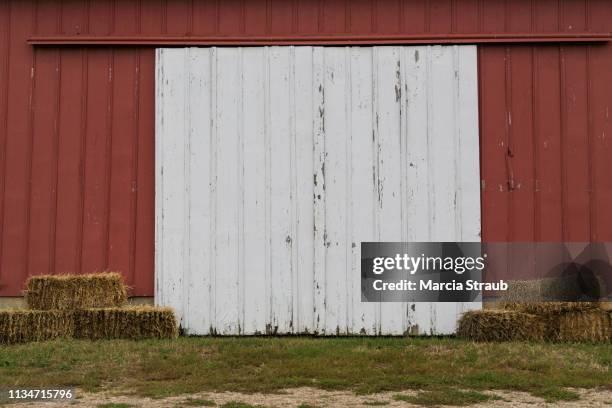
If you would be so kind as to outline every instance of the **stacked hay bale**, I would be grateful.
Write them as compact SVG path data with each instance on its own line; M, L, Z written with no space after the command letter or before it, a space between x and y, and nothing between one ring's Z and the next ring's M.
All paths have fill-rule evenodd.
M545 339L546 335L546 327L543 321L535 315L516 311L506 310L478 310L464 313L458 323L457 334L460 337L476 341L541 341Z
M558 323L558 330L556 334L558 341L582 342L599 343L608 343L612 341L612 312L600 309L594 309L584 312L570 312L562 314L559 318Z
M4 310L0 312L0 344L9 344L36 341L44 341L64 337L71 337L74 332L74 321L72 312L64 310Z
M546 330L545 339L552 341L587 342L610 342L612 338L612 322L610 318L610 312L602 309L599 302L543 302L539 303L529 302L510 302L503 305L506 310L512 310L535 315L545 324Z
M126 338L133 339L156 338L174 338L179 334L173 312L170 308L138 307L110 307L108 308L91 308L78 310L75 314L75 338L88 339L103 339Z
M608 343L612 341L612 312L601 308L598 303L576 302L578 303L560 302L524 303L513 302L504 304L502 310L489 310L471 311L463 314L458 323L457 336L476 341L509 341L516 340L566 342Z
M582 292L576 275L568 275L555 278L546 278L523 281L517 280L508 282L508 289L504 292L501 301L511 303L521 303L528 299L533 303L538 302L547 302L556 300L560 300L566 302L574 302L580 299Z
M55 275L31 277L26 284L25 296L29 309L0 311L0 343L14 343L49 340L57 338L104 339L126 338L131 339L158 338L174 338L179 334L173 311L169 308L149 307L127 307L127 289L119 273L100 273L83 275Z
M575 274L556 278L549 278L527 281L508 281L508 289L501 298L501 310L484 310L465 313L459 320L457 334L461 337L477 341L496 341L523 340L565 342L588 342L607 343L612 341L612 312L602 308L600 303L591 299L585 299ZM603 281L597 280L598 294L603 293ZM564 301L552 301L556 299Z
M120 307L127 303L127 289L123 282L120 273L99 273L97 274L73 275L44 275L30 277L26 284L25 299L30 309L41 310L51 310L55 309L68 310L73 310L87 308Z

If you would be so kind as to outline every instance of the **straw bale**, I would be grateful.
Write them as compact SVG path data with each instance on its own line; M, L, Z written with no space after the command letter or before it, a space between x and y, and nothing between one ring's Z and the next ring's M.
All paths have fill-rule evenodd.
M75 338L92 339L107 339L124 338L133 339L156 338L175 338L179 334L174 314L171 308L151 307L127 307L123 308L92 308L75 311Z
M591 311L571 312L561 315L558 320L558 341L571 342L608 343L612 341L612 312L603 310L589 310Z
M599 309L600 305L599 302L507 302L503 304L504 310L509 310L518 311L531 314L541 314L577 312L588 311Z
M530 314L521 312L504 310L481 310L477 311L470 311L463 314L458 323L457 336L474 341L521 341L525 340L534 341L541 341L546 337L544 322L537 316Z
M58 338L68 338L72 336L74 331L74 322L72 312L61 310L42 311L38 310L2 310L0 313L0 343L7 344L50 340Z
M564 277L552 278L548 278L520 281L508 281L508 289L502 293L500 301L509 303L518 302L569 301L573 301L581 299L582 293L578 280L577 275L569 275Z
M30 277L26 284L25 298L30 309L41 310L48 310L57 309L70 310L84 308L116 307L124 305L127 301L127 291L120 274L116 273L95 273L82 275L43 275Z

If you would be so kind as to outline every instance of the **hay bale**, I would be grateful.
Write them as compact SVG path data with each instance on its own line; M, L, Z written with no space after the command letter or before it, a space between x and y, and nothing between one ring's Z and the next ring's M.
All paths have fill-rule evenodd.
M156 338L174 338L178 336L178 330L174 314L171 308L149 307L127 307L123 308L96 308L84 309L75 311L75 338L90 339L111 339L122 338L133 339Z
M578 312L595 310L600 308L600 304L597 302L507 302L502 305L505 310L510 310L539 315L542 314L558 314L572 312Z
M463 314L458 323L457 334L459 337L475 341L521 341L525 340L534 341L540 341L545 339L546 335L544 323L538 316L522 312L503 310L480 310L478 311L470 311Z
M507 290L502 292L500 301L509 303L529 301L530 302L561 301L575 301L581 299L582 292L577 275L568 275L563 277L538 279L521 281L507 281L508 286Z
M591 311L569 312L561 315L558 319L558 336L556 340L566 342L608 343L612 341L612 312L601 310L589 310Z
M81 275L43 275L30 277L26 284L25 297L29 308L39 310L61 309L66 310L85 308L118 307L124 305L127 301L127 291L120 274L116 273L97 273Z
M74 330L74 323L72 311L54 310L49 311L31 310L2 310L0 313L0 343L5 344L10 344L37 341L44 341L59 338L67 338L72 337Z
M537 315L545 325L545 339L551 341L598 342L609 342L612 335L610 313L600 308L601 304L597 302L531 302L527 303L511 303L503 305L507 309Z

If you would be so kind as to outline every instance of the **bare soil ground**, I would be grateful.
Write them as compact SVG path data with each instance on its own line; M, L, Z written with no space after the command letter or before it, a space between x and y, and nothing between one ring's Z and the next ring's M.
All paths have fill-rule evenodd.
M251 394L232 392L211 393L210 392L156 399L146 398L135 396L115 395L111 393L87 393L77 390L77 399L70 402L37 402L5 405L13 408L28 407L38 407L49 408L71 406L77 407L108 408L147 407L155 408L205 406L217 406L222 407L226 404L231 407L263 407L320 408L353 407L366 408L374 406L395 407L413 407L420 406L396 399L397 395L409 396L418 394L414 389L401 392L388 392L366 395L358 395L345 391L328 391L307 387L301 387L270 394L255 393ZM599 389L570 389L580 395L580 400L548 403L541 398L532 396L529 393L497 390L484 392L500 399L475 404L469 406L482 408L499 407L503 408L526 407L564 407L568 408L597 407L612 407L612 391Z

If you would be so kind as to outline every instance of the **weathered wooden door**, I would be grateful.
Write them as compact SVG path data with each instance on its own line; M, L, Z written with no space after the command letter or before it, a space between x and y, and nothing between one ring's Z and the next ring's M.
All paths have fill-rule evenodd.
M476 46L425 46L421 47L271 47L158 49L157 53L156 106L156 303L175 308L187 333L196 334L316 333L325 335L348 334L452 334L459 313L480 304L446 303L362 303L360 295L360 241L480 241L480 214Z

